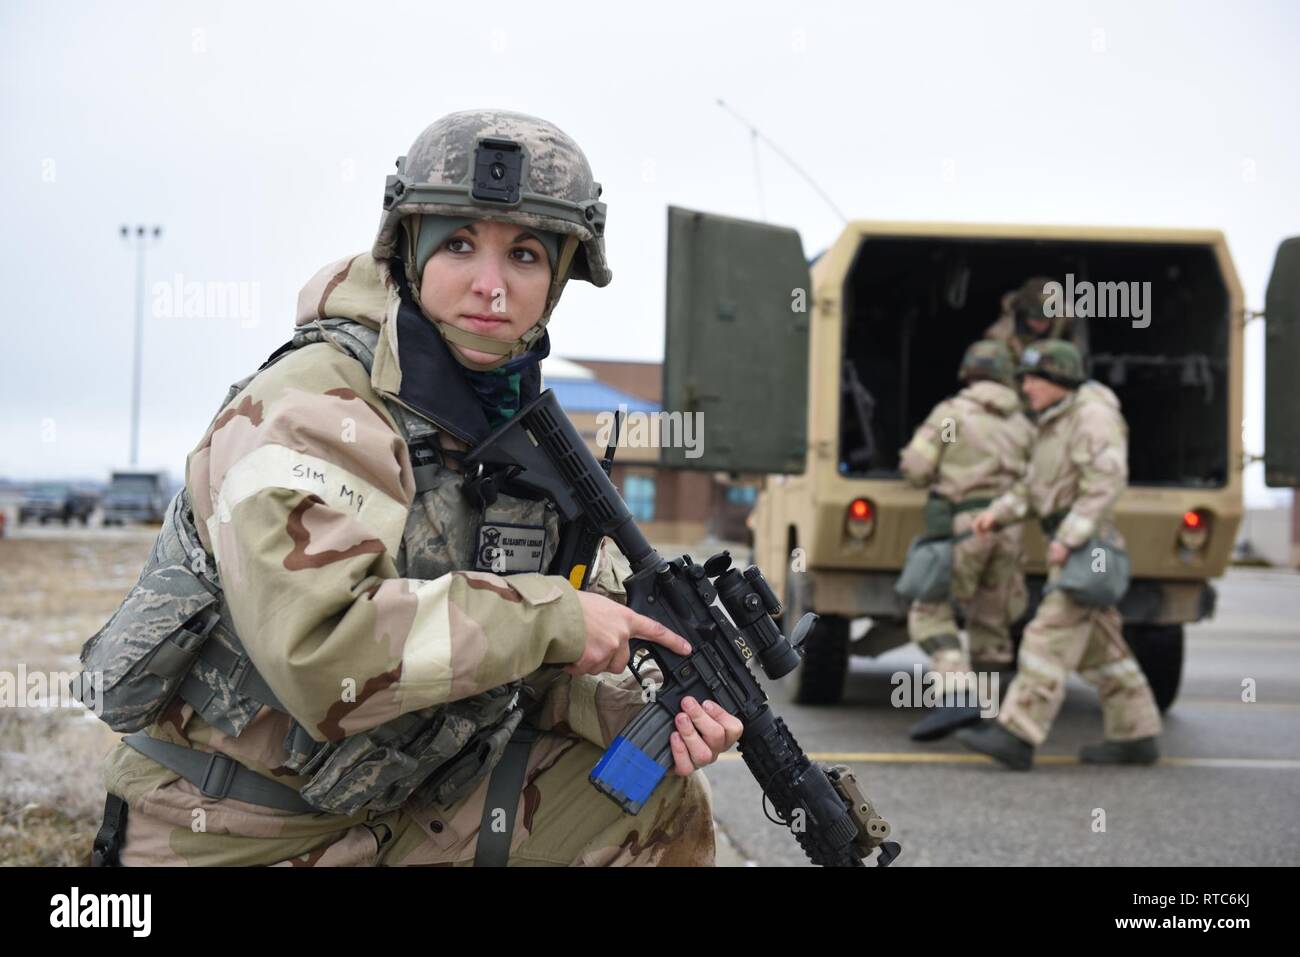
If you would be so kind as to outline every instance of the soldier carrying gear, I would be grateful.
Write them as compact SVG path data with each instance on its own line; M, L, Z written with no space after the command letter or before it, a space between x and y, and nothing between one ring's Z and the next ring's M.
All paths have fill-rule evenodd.
M958 374L964 388L956 395L939 403L917 430L900 457L902 473L912 485L931 489L925 511L927 535L935 537L961 536L969 530L972 516L1023 479L1034 429L1022 413L1020 401L1012 386L1012 363L1005 345L985 339L968 347ZM968 689L974 659L976 666L1010 665L1012 658L1010 626L1025 611L1026 593L1022 569L1020 527L1014 524L992 536L966 536L952 546L952 598L961 608L969 634L970 656L963 650L951 601L913 601L908 618L909 635L930 657L930 670L943 675L946 705L917 723L910 732L914 740L934 740L978 719L980 709L955 701L960 692Z
M1049 540L1047 559L1049 574L1042 601L1023 635L1016 677L1005 692L998 719L958 732L964 744L1020 771L1032 767L1034 749L1044 741L1064 699L1068 674L1075 670L1098 687L1104 715L1105 742L1082 749L1084 762L1149 764L1157 760L1161 722L1153 694L1124 637L1117 607L1090 605L1060 587L1064 565L1080 554L1093 562L1092 572L1105 575L1106 567L1096 567L1096 554L1110 554L1124 544L1114 521L1115 502L1127 484L1127 427L1114 394L1102 384L1084 380L1082 360L1073 343L1050 339L1025 349L1017 374L1039 427L1026 476L974 519L973 528L984 536L998 526L1036 513Z
M1035 277L1003 296L1003 313L984 333L985 338L997 340L1006 344L1014 361L1019 361L1024 349L1031 343L1051 339L1072 339L1082 354L1087 352L1086 325L1082 320L1075 321L1063 313L1056 316L1049 315L1048 303L1051 296L1047 288L1054 280L1044 277Z
M600 865L713 864L714 840L708 783L697 770L739 739L739 720L685 701L671 742L676 769L636 816L625 815L586 780L605 748L643 705L642 689L626 668L632 634L688 652L684 640L622 605L626 562L606 539L584 592L550 570L561 531L553 503L514 489L487 491L468 482L461 463L465 453L540 392L539 361L550 348L544 325L568 275L605 285L604 208L584 155L563 131L531 116L477 111L446 116L422 133L390 182L375 249L327 265L302 289L295 336L255 373L235 384L187 463L185 488L175 500L140 580L109 623L82 649L85 668L105 672L103 719L129 736L105 760L108 802L95 853L99 863L215 865L595 864Z

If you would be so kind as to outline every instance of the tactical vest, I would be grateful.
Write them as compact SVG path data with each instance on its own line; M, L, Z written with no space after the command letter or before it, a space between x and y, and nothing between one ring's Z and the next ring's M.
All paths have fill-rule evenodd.
M162 527L138 581L108 623L85 644L80 657L86 673L102 672L101 717L116 732L137 732L155 722L177 694L208 724L237 737L263 706L285 710L254 667L238 637L215 565L197 535L187 491L184 487L167 509ZM400 806L415 792L444 807L466 795L494 768L524 714L518 680L471 697L404 714L381 725L337 741L317 742L295 721L284 742L287 769L311 779L299 792L236 766L245 783L241 794L227 786L225 794L282 808L352 814L363 807L380 813ZM416 488L395 564L401 577L431 581L457 569L484 568L484 530L501 525L528 526L545 532L540 570L548 570L557 548L560 520L551 502L498 494L492 502L472 504L462 489L465 476L448 466L433 422L384 397L408 447ZM231 385L221 410L261 372L294 350L329 339L371 371L378 332L352 319L327 319L300 330L253 374ZM211 756L135 733L124 741L206 789L212 768L193 770ZM503 574L525 570L497 565L487 568Z

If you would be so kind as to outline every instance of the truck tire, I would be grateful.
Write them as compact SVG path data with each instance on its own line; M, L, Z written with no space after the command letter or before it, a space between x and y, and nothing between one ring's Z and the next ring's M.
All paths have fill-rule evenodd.
M821 615L817 624L805 641L803 659L793 674L793 700L800 704L829 705L842 701L849 660L849 619L836 615ZM806 576L790 572L787 576L786 598L782 624L787 637L791 637L796 624L805 613L815 610L808 607L809 585Z
M1125 624L1124 629L1124 638L1131 648L1150 685L1158 707L1161 713L1165 713L1177 697L1181 679L1184 655L1184 627L1180 624L1169 625Z

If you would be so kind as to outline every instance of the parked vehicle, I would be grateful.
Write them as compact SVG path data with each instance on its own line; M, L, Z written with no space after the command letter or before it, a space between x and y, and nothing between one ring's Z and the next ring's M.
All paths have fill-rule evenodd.
M97 496L75 489L65 483L42 483L33 488L26 496L19 509L19 524L34 521L44 524L50 521L60 521L66 526L75 520L86 526L97 504Z
M1133 582L1121 603L1125 635L1164 709L1177 695L1183 663L1184 626L1214 613L1213 580L1224 573L1243 511L1242 469L1250 458L1242 443L1245 300L1223 233L1213 230L850 222L834 245L809 265L795 230L675 208L670 209L664 407L703 414L703 455L691 459L665 448L664 465L768 474L752 518L756 560L785 602L787 623L812 610L821 615L795 679L797 700L809 703L839 702L851 655L876 656L907 641L907 604L893 589L910 543L921 531L925 492L906 485L898 470L899 452L933 404L953 391L960 356L999 314L1001 296L1032 275L1141 281L1150 292L1145 324L1105 317L1088 322L1090 374L1118 394L1129 429L1129 484L1115 511L1133 561ZM1300 392L1300 237L1280 246L1265 302L1267 334L1264 462L1267 485L1300 485L1300 430L1295 413ZM1024 528L1032 614L1044 582L1044 542L1036 524ZM870 617L870 630L850 640L850 622Z
M109 487L102 500L104 525L119 525L131 522L161 523L169 500L167 473L151 471L115 471L112 475Z

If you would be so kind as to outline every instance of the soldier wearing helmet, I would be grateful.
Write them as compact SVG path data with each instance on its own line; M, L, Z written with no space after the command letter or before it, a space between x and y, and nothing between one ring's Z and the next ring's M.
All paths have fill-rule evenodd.
M1053 316L1048 304L1051 297L1047 287L1054 280L1044 277L1035 277L1027 280L1020 288L1006 292L1001 301L1002 314L984 333L985 338L1003 342L1011 353L1012 362L1018 362L1024 350L1029 344L1049 339L1071 339L1083 356L1087 354L1086 323L1081 319L1072 319L1063 314Z
M677 767L636 816L628 816L586 781L603 750L644 702L627 668L632 634L687 652L686 641L624 606L626 562L607 539L587 591L548 571L559 537L557 511L543 500L474 491L460 465L464 453L538 394L549 319L569 278L606 286L605 206L584 154L572 138L545 120L499 110L446 115L423 131L387 180L380 229L371 249L325 266L300 294L296 335L256 373L236 383L187 463L187 479L137 587L82 655L118 662L119 692L103 716L116 729L135 729L105 763L109 802L95 853L101 863L355 865L472 864L711 865L714 847L709 787L699 770L740 738L740 721L687 698L671 743Z
M1030 769L1035 748L1043 743L1064 699L1067 677L1075 670L1098 687L1104 716L1105 741L1082 749L1084 762L1149 764L1157 760L1161 721L1151 689L1124 638L1118 608L1092 605L1058 586L1067 560L1081 549L1092 555L1092 572L1106 572L1095 565L1098 542L1124 546L1114 520L1115 503L1127 483L1127 427L1114 394L1102 384L1085 380L1082 358L1072 342L1048 340L1029 346L1021 357L1018 374L1038 428L1026 477L973 519L974 530L988 537L999 526L1035 513L1048 539L1048 585L1020 645L1017 675L1004 694L998 718L959 732L962 742L1014 769Z
M961 536L969 530L972 517L1022 479L1034 433L1012 386L1012 361L1004 344L984 339L968 347L957 375L964 388L938 404L917 430L901 456L901 470L910 484L930 489L925 512L927 534L938 537ZM1013 661L1010 625L1024 612L1026 601L1019 526L1012 525L991 536L966 536L953 544L952 601L914 601L908 615L909 636L929 655L931 671L944 675L946 704L914 726L910 734L917 740L934 740L978 719L978 707L956 702L973 667L1009 665ZM952 603L960 607L968 630L970 654L963 650Z

